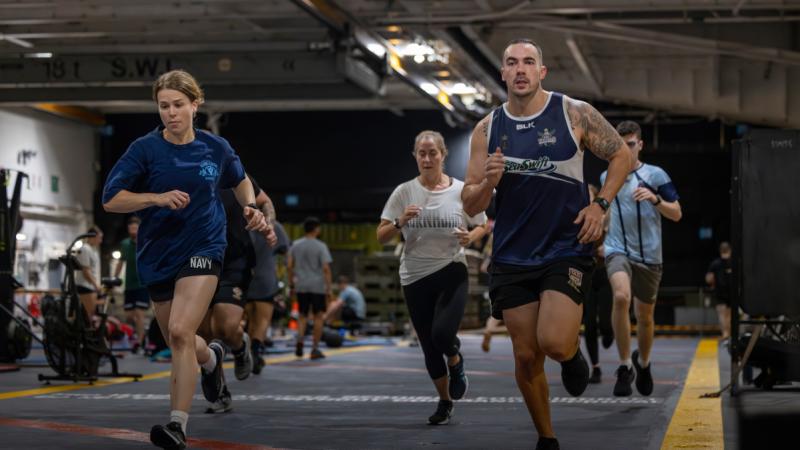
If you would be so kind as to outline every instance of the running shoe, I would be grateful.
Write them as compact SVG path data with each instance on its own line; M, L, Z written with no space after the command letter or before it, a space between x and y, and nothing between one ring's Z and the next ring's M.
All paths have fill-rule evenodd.
M243 337L244 350L239 354L234 354L234 371L235 377L239 380L244 380L249 376L253 368L253 360L251 352L251 342L248 334L244 332Z
M215 340L209 344L209 350L214 352L216 357L216 364L214 369L209 372L201 367L201 384L204 396L208 402L213 403L217 401L221 394L225 383L224 379L223 362L225 354L225 350L220 342Z
M150 439L152 444L163 449L174 450L181 450L186 448L186 438L180 424L176 422L170 422L166 425L156 425L151 428Z
M459 352L459 362L454 366L449 366L449 395L454 400L459 400L464 397L468 389L468 379L465 373L463 356Z
M647 367L644 368L640 365L638 360L639 354L638 349L632 353L632 360L636 375L635 383L637 390L641 395L648 396L653 392L653 380L651 370L652 363L649 363Z
M428 418L428 423L431 425L444 425L448 423L451 417L453 409L453 402L446 400L440 400L438 403L437 408L434 414Z
M588 384L590 375L589 365L583 356L580 347L575 354L570 360L561 362L562 371L561 372L562 383L569 394L573 396L579 396L584 392Z
M625 365L620 365L616 372L617 380L613 390L614 396L628 396L632 395L632 390L631 385L635 378L635 374L633 370Z

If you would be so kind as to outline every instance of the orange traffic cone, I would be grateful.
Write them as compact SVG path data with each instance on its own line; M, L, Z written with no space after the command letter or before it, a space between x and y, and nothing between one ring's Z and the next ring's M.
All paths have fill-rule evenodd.
M290 314L290 318L288 326L289 329L295 331L298 329L299 309L299 303L295 296L292 300L292 305Z

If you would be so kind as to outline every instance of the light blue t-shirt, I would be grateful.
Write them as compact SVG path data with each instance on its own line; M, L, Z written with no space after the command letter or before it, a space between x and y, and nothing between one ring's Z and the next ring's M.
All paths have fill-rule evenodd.
M615 254L624 254L633 261L654 265L662 264L662 247L661 214L651 202L645 200L638 202L633 199L634 190L640 187L645 187L661 197L663 201L672 202L680 199L671 180L665 171L659 167L644 163L639 168L629 174L619 192L611 204L609 211L611 215L608 234L604 242L606 257ZM602 173L600 180L604 184L608 171Z
M366 317L366 307L365 300L361 292L355 287L349 285L339 293L339 297L344 301L345 305L352 308L358 318L363 319Z

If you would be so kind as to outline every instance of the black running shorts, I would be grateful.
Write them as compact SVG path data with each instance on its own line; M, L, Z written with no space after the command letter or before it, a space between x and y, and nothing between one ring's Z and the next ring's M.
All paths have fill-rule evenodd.
M585 295L590 289L592 272L594 268L594 260L590 257L567 257L544 265L536 266L519 266L493 263L490 268L490 280L489 291L492 307L492 317L503 320L503 310L512 308L539 301L541 293L546 290L552 290L565 294L577 304L583 304Z
M186 277L193 276L212 275L218 277L221 271L221 263L213 260L209 257L205 256L193 256L187 262L178 272L174 279L159 283L154 284L147 286L148 291L152 301L157 303L162 302L171 301L174 296L174 291L176 280Z

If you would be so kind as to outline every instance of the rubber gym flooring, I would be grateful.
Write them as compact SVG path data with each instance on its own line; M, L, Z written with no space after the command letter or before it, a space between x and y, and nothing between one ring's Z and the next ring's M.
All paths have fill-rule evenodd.
M267 356L264 371L241 382L234 379L231 360L226 363L226 378L234 398L234 411L222 414L204 414L206 404L198 387L189 422L190 448L225 449L534 449L537 435L514 382L511 345L507 337L495 336L490 353L481 352L479 335L464 334L462 349L471 386L464 400L457 402L451 424L444 426L428 426L426 420L436 407L435 391L425 371L420 348L403 345L365 345L326 350L328 357L320 361L298 360L290 353ZM616 348L600 349L603 383L589 386L581 397L570 397L561 385L559 364L546 361L554 427L563 449L588 449L737 448L736 417L727 394L718 399L699 399L697 395L716 390L728 380L729 357L717 339L679 338L657 338L652 359L656 390L649 396L613 397L612 392L616 362ZM119 449L150 448L148 429L154 424L168 421L169 363L153 363L143 356L127 354L120 362L121 370L146 374L143 380L105 379L92 386L58 381L47 387L37 380L37 373L50 373L50 368L29 363L43 360L41 350L35 351L20 371L0 374L0 448L27 449ZM799 393L793 392L789 398L797 402Z

